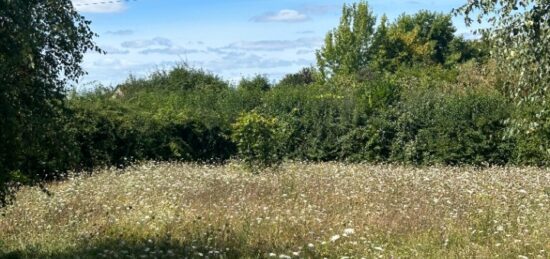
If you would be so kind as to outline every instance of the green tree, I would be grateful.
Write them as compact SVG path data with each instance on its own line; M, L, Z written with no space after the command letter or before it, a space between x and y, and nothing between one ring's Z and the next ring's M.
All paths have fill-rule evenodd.
M9 193L9 185L15 181L25 181L30 183L57 174L51 168L62 168L62 164L68 162L70 153L62 134L64 120L62 116L67 83L74 81L85 73L80 64L86 51L91 50L100 51L93 42L94 33L89 28L90 22L76 12L70 0L0 0L0 144L0 203L5 203Z
M387 29L382 23L378 30L384 32L386 38L379 46L385 56L377 57L382 60L386 60L386 67L393 71L399 66L403 64L410 65L419 63L438 64L444 64L450 54L450 45L454 38L454 33L456 30L452 24L451 16L440 13L425 11L421 11L412 15L404 14L398 17L396 21L389 25Z
M317 71L312 67L307 67L302 69L298 72L285 75L279 82L277 85L280 86L302 86L309 85L315 82L316 80L317 75Z
M367 67L373 54L372 46L374 39L376 18L370 9L366 1L362 1L351 5L344 4L340 23L337 28L327 33L323 47L316 53L318 67L321 73L324 78L329 78L336 74L352 74Z
M550 74L550 2L546 0L503 0L499 1L489 0L473 0L453 11L458 15L464 15L466 24L470 25L475 21L491 25L477 31L488 38L492 44L491 49L493 58L497 59L499 71L506 75L515 75L516 80L512 80L505 88L511 97L516 100L518 104L539 105L539 111L525 121L517 121L520 127L527 126L528 131L535 131L550 118L550 110L547 103L549 98Z

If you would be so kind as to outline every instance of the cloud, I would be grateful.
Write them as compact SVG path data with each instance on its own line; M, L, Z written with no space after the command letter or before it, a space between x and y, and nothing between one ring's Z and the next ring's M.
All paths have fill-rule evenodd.
M298 31L295 33L300 34L313 34L316 32L312 30L304 30L302 31Z
M289 9L284 9L277 12L271 12L265 13L261 15L253 17L251 20L255 22L285 22L289 23L296 22L302 22L306 21L310 19L307 15L298 11Z
M157 37L150 40L142 40L126 41L122 43L121 44L122 47L127 48L145 48L153 46L158 46L171 47L173 44L171 40L166 38L158 37Z
M129 51L110 46L104 46L100 48L108 53L106 54L129 54Z
M133 30L125 29L127 30L123 30L109 31L105 32L105 34L120 36L125 36L134 34L134 32Z
M306 4L308 5L304 5L300 8L299 9L302 13L310 15L323 15L333 11L337 11L341 9L341 5L335 5L337 4L330 5L326 5Z
M288 59L266 58L262 56L254 54L244 54L237 52L232 52L218 60L214 60L210 62L206 63L207 68L216 71L221 71L241 69L265 69L287 67L296 65L299 66L306 66L311 64L313 62L311 60L301 59Z
M289 49L315 47L319 46L322 42L322 39L318 38L300 38L295 40L273 40L251 41L247 41L235 42L220 48L209 48L209 51L213 52L222 53L229 50L258 51L280 51Z
M109 1L99 2L96 0L72 0L74 6L77 11L85 13L109 13L120 12L126 10L126 5L121 1Z
M175 55L181 55L197 53L203 52L202 51L194 49L188 49L179 47L177 48L154 48L144 49L138 53L146 55L151 54L156 54Z

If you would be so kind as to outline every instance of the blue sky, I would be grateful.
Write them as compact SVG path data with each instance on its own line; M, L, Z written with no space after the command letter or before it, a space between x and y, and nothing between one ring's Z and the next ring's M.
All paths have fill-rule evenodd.
M85 56L84 67L89 73L80 83L85 86L92 84L115 85L125 80L131 74L142 77L158 69L168 69L175 64L184 62L196 68L201 68L217 74L230 81L235 82L240 78L260 74L266 75L273 80L281 78L284 74L297 71L301 68L315 63L315 50L319 48L326 32L337 26L342 5L353 1L330 0L133 0L99 4L89 4L108 0L72 0L78 10L88 19L92 21L92 29L100 35L95 42L109 53L105 55L89 53ZM424 9L435 11L448 12L454 7L460 6L465 0L436 1L432 0L372 0L368 3L378 17L386 13L391 20L403 13L412 13ZM468 34L469 29L465 28L461 19L456 17L455 22L459 34Z

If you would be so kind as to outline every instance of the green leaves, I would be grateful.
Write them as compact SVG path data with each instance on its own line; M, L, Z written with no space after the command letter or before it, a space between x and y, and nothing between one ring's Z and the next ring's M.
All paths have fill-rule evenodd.
M262 169L276 165L281 161L283 153L282 151L285 134L284 129L278 120L274 118L269 118L254 112L250 112L241 115L232 126L233 131L232 138L237 145L239 156L242 160L247 168L255 172Z
M319 69L324 78L329 78L336 74L351 74L367 66L372 55L370 47L373 43L376 19L369 7L366 1L362 1L351 5L344 5L339 26L331 32L327 33L324 46L316 53Z
M42 0L12 1L0 0L0 144L0 176L0 189L10 182L21 182L30 183L54 177L66 169L72 158L68 151L72 144L67 141L68 137L64 133L67 112L64 105L67 83L76 81L85 73L80 64L86 51L92 50L99 51L93 41L94 33L90 30L88 22L74 10L70 0Z
M468 49L470 42L463 42L463 49L452 49L451 43L455 40L454 34L456 30L451 21L451 15L426 11L421 11L412 15L403 14L390 24L386 16L382 16L379 26L375 28L376 18L368 6L367 2L363 1L356 4L344 5L340 22L337 28L327 33L323 47L317 51L317 65L324 79L332 78L336 75L350 76L360 74L370 70L395 72L402 66L412 66L420 63L429 64L452 65L457 62L462 62L474 57L471 52L463 56L455 52Z
M480 30L492 43L492 55L499 63L498 67L501 73L507 75L514 75L514 80L507 83L507 93L519 106L532 104L539 105L542 109L533 117L527 118L529 123L534 122L543 123L544 113L548 106L547 102L550 98L550 94L548 90L550 86L550 15L550 2L543 0L525 0L521 1L513 0L494 1L490 0L471 1L454 11L458 15L464 15L467 24L471 23L471 15L478 13L478 22L487 22L492 26L487 29ZM523 120L516 120L515 123L517 128L524 128L525 124Z

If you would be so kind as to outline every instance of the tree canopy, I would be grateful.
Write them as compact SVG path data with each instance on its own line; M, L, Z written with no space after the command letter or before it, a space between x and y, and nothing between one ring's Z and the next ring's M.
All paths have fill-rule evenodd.
M327 33L324 45L316 54L320 72L325 77L329 77L335 74L348 74L353 73L367 66L372 55L372 49L370 48L373 42L375 30L376 18L365 1L350 5L344 4L342 11L342 16L339 24L337 28Z
M57 134L63 125L59 122L59 115L63 108L67 83L78 80L85 73L80 65L84 53L90 50L100 51L93 42L94 33L89 28L90 22L76 12L70 0L30 0L26 1L0 0L0 143L0 197L6 197L8 183L18 180L33 181L53 174L48 169L51 156L63 153L63 145L58 142L62 139Z
M469 47L470 43L454 35L456 29L452 23L451 15L423 10L414 14L402 14L394 22L389 22L386 16L382 16L377 26L377 19L370 9L367 2L363 1L352 5L344 5L339 26L327 33L323 47L317 53L317 63L321 74L325 79L337 74L346 75L362 73L366 70L387 71L394 72L401 66L409 66L421 64L432 65L446 65L464 61L468 58L474 58L476 54Z
M458 15L464 15L466 24L470 25L476 21L481 24L488 24L488 28L483 28L477 31L488 38L492 44L492 55L499 63L498 67L503 74L515 75L516 80L511 81L507 87L511 97L517 100L518 105L528 103L541 104L542 108L531 122L531 128L537 128L541 120L549 117L550 111L545 104L549 98L550 76L550 2L545 0L502 0L498 1L488 0L473 0L453 11Z

